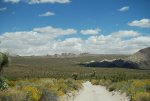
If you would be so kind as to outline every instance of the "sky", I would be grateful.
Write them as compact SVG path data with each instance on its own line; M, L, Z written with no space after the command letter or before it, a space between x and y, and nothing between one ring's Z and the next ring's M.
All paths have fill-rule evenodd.
M0 0L0 51L24 56L35 55L59 54L62 53L77 53L77 54L85 52L95 54L131 54L143 48L150 47L150 0Z

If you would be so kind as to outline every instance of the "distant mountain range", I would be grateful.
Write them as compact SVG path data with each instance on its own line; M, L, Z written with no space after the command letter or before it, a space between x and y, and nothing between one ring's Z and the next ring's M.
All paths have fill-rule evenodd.
M87 67L109 67L107 68L114 67L128 68L135 69L150 69L150 47L144 49L142 49L132 55L127 58L123 59L119 59L107 60L107 59L100 61L93 61L82 63L79 64L82 65L83 65Z

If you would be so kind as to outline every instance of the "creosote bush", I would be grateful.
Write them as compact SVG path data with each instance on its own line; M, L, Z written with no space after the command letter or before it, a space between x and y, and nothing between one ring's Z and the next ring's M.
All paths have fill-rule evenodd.
M127 79L127 77L125 73L118 73L113 75L110 77L110 79L113 83L114 82L126 81Z

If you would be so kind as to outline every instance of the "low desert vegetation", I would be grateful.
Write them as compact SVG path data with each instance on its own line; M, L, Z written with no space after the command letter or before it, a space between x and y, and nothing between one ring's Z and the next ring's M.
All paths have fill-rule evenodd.
M117 68L102 68L84 67L80 65L76 65L80 62L84 62L92 60L91 59L99 61L105 58L113 59L114 58L120 58L120 57L124 58L128 56L120 55L109 55L107 56L103 55L101 56L96 56L74 57L64 57L66 58L51 57L45 56L47 57L31 57L33 56L27 57L11 57L11 62L9 65L9 67L3 68L3 72L0 78L0 101L58 101L59 98L72 92L79 90L82 86L82 82L87 81L87 80L92 82L93 84L106 86L109 91L119 91L123 93L126 93L131 99L131 101L150 101L150 70L131 69Z
M48 78L46 77L53 78L68 78L73 77L79 79L86 79L90 78L91 74L95 69L96 73L96 77L100 79L100 78L107 77L110 75L117 73L127 73L127 76L131 76L135 78L139 76L138 75L142 77L140 78L146 78L140 75L144 75L148 73L150 73L150 70L131 69L119 68L100 68L86 67L79 65L77 65L81 62L85 62L93 60L98 61L100 61L106 58L108 59L112 59L117 58L115 59L121 58L125 58L129 56L127 55L98 55L96 56L91 56L73 57L54 57L46 56L40 57L32 56L22 57L18 56L14 57L10 57L11 61L11 62L9 65L9 67L3 68L3 76L10 79L25 78Z
M32 79L8 80L2 81L6 84L4 84L1 86L0 97L0 101L58 101L59 97L63 96L64 95L79 89L81 88L81 81L76 81L72 79L57 79L43 78L39 79L35 78L33 79L32 77Z

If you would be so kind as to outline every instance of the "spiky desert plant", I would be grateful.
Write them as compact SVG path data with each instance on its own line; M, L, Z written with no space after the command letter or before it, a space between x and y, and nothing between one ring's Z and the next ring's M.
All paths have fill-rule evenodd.
M2 71L4 66L8 66L9 63L9 59L8 55L0 52L0 73Z

